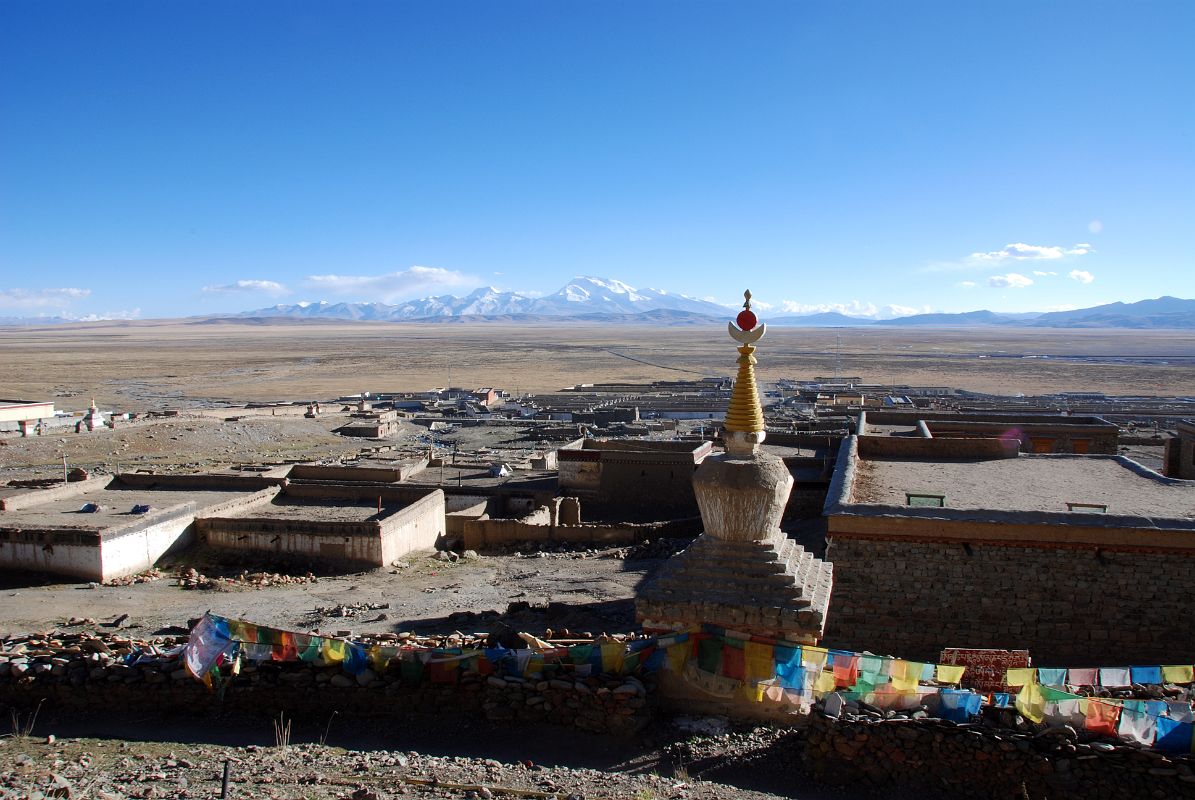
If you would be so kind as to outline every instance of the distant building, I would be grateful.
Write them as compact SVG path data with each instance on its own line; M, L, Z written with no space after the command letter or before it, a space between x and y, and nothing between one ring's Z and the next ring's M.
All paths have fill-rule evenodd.
M398 420L398 412L394 410L377 410L363 407L366 405L363 400L358 411L351 414L350 421L336 429L336 433L345 436L379 439L387 438L398 433L400 429L400 424Z
M1022 453L1117 454L1119 427L1099 417L1052 414L1019 414L938 412L913 409L907 411L894 409L870 410L859 417L858 430L861 435L885 434L904 429L910 434L933 439L968 438L1016 440Z
M656 518L695 516L698 510L692 483L694 470L712 450L712 442L660 441L640 439L617 439L607 440L581 439L557 450L560 492L580 499L584 508L602 511L626 511L633 515L654 514Z

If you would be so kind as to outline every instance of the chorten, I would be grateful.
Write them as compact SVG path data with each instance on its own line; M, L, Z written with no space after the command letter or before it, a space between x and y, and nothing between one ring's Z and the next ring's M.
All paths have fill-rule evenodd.
M723 428L724 453L706 458L694 474L694 487L705 530L686 550L669 560L640 592L636 600L636 616L646 630L680 630L707 623L752 635L807 644L817 643L823 633L832 585L832 565L813 556L780 530L780 523L794 480L782 460L759 449L767 434L754 373L756 344L767 330L751 310L748 290L743 310L727 330L739 346L738 370Z

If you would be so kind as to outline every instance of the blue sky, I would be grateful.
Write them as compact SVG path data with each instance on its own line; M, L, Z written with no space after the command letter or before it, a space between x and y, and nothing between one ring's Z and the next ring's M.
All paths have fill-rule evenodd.
M1195 2L916 2L596 2L98 3L4 0L0 19L0 316L171 316L240 310L299 300L396 300L488 286L543 293L583 273L733 303L745 286L776 310L1038 310L1195 293L1190 243L1195 215Z

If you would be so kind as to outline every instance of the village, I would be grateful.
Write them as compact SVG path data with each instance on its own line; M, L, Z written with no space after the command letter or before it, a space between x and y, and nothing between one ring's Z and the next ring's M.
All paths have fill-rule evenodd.
M843 376L758 379L754 368L768 350L749 302L736 322L737 367L724 376L641 383L585 383L527 396L492 387L397 392L381 387L341 397L219 407L56 412L49 401L6 401L0 408L0 569L5 597L0 625L0 698L18 720L100 712L107 706L211 716L248 707L284 720L462 715L494 726L555 727L618 740L647 735L667 719L705 719L706 731L776 731L749 760L799 762L812 787L851 784L1055 797L1195 797L1190 758L1195 647L1185 603L1195 568L1195 399L1082 393L1008 397L933 386L877 384ZM701 749L701 737L680 738L666 749L673 761ZM681 768L668 796L704 796ZM969 767L975 758L989 762L980 782Z

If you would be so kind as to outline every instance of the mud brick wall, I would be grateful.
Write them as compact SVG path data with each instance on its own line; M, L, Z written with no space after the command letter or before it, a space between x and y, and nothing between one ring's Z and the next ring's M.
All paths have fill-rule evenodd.
M1173 756L1130 746L1081 742L1074 732L1059 728L1042 734L991 729L975 725L957 725L939 720L875 719L834 720L816 712L811 717L805 744L805 761L820 784L871 788L887 795L898 792L911 797L967 797L976 800L1008 800L1027 797L1055 800L1142 800L1195 798L1195 776L1190 755Z
M1195 615L1190 614L1189 601L1195 594L1195 558L1173 553L1014 546L974 542L969 544L838 537L832 537L825 557L834 564L834 583L824 644L920 660L936 660L943 647L1028 649L1036 665L1063 667L1195 663Z

